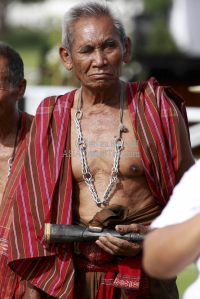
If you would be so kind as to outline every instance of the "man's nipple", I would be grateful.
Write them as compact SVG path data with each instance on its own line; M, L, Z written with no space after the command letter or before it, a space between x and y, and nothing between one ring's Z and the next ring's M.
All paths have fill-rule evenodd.
M135 173L138 173L140 170L138 166L136 165L131 165L130 168L131 171Z

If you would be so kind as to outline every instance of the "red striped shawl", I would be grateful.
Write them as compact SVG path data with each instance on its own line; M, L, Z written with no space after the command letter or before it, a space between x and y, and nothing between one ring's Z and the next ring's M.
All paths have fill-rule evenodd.
M15 191L19 178L20 172L23 162L25 152L28 142L28 134L30 130L31 122L30 116L26 113L20 111L22 118L22 128L19 136L15 159L14 160L9 178L6 184L4 192L0 209L0 299L22 299L25 291L25 283L20 283L19 281L20 277L15 274L10 268L7 264L8 252L8 242L9 234L12 218L12 213L13 199Z
M22 277L51 295L63 299L69 299L73 297L74 273L71 245L67 244L47 247L43 245L43 226L44 222L71 224L72 220L71 202L72 198L72 175L70 157L63 157L64 150L70 148L70 138L66 138L69 133L70 108L74 98L75 90L60 97L50 97L45 99L38 108L32 129L30 141L16 195L13 218L13 223L10 238L11 243L9 255L9 265ZM138 139L140 154L148 183L159 205L164 206L168 200L176 183L175 176L181 162L180 137L178 115L173 103L170 99L171 97L180 109L186 122L187 120L183 99L174 92L171 88L159 86L155 79L151 78L147 83L128 83L128 102L135 132Z

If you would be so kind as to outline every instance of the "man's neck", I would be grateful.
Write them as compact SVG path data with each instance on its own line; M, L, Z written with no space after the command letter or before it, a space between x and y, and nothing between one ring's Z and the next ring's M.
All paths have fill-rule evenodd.
M110 88L106 89L107 88L103 89L100 88L96 90L92 89L84 88L84 85L82 88L82 106L85 110L86 109L92 106L101 107L105 105L109 105L111 106L117 104L115 103L119 103L120 97L120 84L119 82Z
M4 145L12 146L12 142L16 135L17 134L19 117L20 116L19 111L16 106L12 109L9 109L9 111L2 111L0 108L0 143Z

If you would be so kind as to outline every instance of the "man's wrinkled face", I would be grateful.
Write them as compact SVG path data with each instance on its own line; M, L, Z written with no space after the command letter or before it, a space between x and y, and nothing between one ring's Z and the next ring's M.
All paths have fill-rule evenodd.
M101 17L82 18L74 24L74 42L72 48L72 53L71 57L74 71L76 76L82 83L85 86L93 88L106 87L110 86L117 82L121 72L123 61L123 46L119 36L116 31L110 18L106 16L99 16Z
M7 59L1 56L0 57L0 90L10 90L11 88L10 84L10 80L7 63Z
M7 59L2 56L0 56L0 105L15 105L16 101L16 90L11 88L11 82L8 69L8 64Z

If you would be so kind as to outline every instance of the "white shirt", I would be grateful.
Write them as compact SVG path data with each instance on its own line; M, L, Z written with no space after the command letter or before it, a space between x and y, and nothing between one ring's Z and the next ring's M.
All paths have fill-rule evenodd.
M185 173L180 182L174 189L171 197L169 202L162 212L160 216L155 219L152 223L150 227L151 229L156 228L161 228L166 226L180 223L190 219L199 213L200 213L200 160L194 165ZM197 280L188 288L184 294L183 299L200 299L200 256L196 263L197 269L199 274Z

